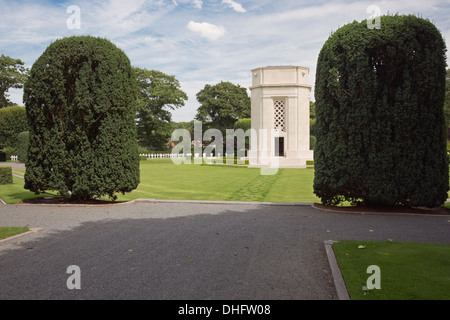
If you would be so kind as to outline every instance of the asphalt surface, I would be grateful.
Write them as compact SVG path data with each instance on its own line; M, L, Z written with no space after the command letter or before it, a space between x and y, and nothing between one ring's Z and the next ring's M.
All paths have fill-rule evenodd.
M0 162L0 166L8 166L12 168L12 170L24 170L25 168L25 164L16 162L7 162L9 163L4 162Z
M42 231L0 243L0 300L23 299L70 300L89 299L133 300L137 299L152 300L336 300L337 296L324 245L325 240L391 240L396 241L450 244L450 216L398 214L325 212L308 206L277 206L250 204L143 203L109 206L86 206L16 205L0 206L0 226L28 226ZM68 290L68 266L77 265L81 272L81 290Z

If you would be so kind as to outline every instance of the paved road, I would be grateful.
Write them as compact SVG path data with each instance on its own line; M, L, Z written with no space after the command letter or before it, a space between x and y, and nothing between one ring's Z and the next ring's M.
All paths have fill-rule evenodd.
M407 241L450 244L450 216L440 216L338 213L326 212L306 206L272 206L249 204L138 203L125 205L93 207L81 206L66 207L50 206L0 206L0 226L27 226L44 229L39 233L15 240L0 243L0 299L92 299L209 300L255 299L286 300L320 300L337 299L323 241L347 239ZM81 268L81 290L68 290L66 285L68 277L67 268L75 264Z
M12 162L7 162L9 163L4 162L0 162L0 166L7 166L12 167L12 170L25 170L25 165L24 163Z

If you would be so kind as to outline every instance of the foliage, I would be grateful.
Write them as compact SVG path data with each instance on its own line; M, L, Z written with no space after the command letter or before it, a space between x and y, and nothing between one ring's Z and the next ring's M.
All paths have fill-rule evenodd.
M30 146L26 163L25 188L34 192L57 191L66 198L81 200L107 195L113 198L115 193L119 192L123 193L130 192L139 185L139 161L135 120L136 110L135 106L136 78L127 56L108 40L86 36L63 38L50 45L32 67L30 78L24 89L24 96L30 128Z
M167 75L159 71L134 68L136 73L138 89L137 102L137 123L138 137L142 145L153 150L160 150L166 148L171 136L172 131L170 123L172 118L170 110L174 110L184 106L185 102L188 98L185 92L180 89L179 81L173 76Z
M191 137L194 137L194 120L193 120L189 122L171 122L171 130L172 132L178 129L184 129L190 132Z
M446 119L446 123L447 127L450 127L450 69L447 69L446 73L446 77L445 96L445 102L444 107Z
M203 129L211 128L220 129L224 134L226 129L233 129L236 122L240 119L249 118L251 115L251 101L246 89L238 85L233 84L229 82L221 82L215 85L206 85L197 95L197 100L202 105L198 108L196 118L194 119L205 122L209 122L209 126L205 125Z
M13 104L9 99L7 94L8 90L12 88L17 89L21 89L27 78L28 74L28 69L24 68L24 63L19 59L14 59L8 56L2 54L0 58L0 108L13 105Z
M28 130L28 125L26 113L26 109L24 107L14 106L2 108L0 110L0 149L5 147L17 149L18 145L18 134L24 131Z
M310 102L310 119L315 120L316 118L316 106L315 102L311 101Z
M5 158L6 160L4 161L9 161L11 160L11 156L16 155L17 155L17 149L15 148L8 147L4 148L0 151L3 152L5 154L6 158Z
M245 118L247 119L242 119L237 121L234 125L234 130L242 129L244 132L245 133L249 130L251 129L251 118ZM244 148L246 152L250 147L250 138L251 137L247 136L245 138L245 143ZM237 138L235 141L234 152L238 152L239 151L238 149ZM226 144L223 148L227 148ZM225 144L227 143L225 142L224 142Z
M245 132L250 129L251 129L251 118L247 118L245 119L241 119L237 121L234 125L234 129L237 130L237 129L241 129Z
M414 16L395 16L381 17L382 29L369 29L366 22L354 22L339 29L326 41L319 55L316 80L316 134L315 163L316 173L314 183L314 191L324 204L333 205L347 200L353 203L437 207L446 202L449 185L445 130L444 105L446 64L445 45L441 34L431 22Z
M315 131L316 125L316 106L315 102L310 101L310 135L315 136L316 134L316 129ZM312 150L314 150L313 148Z
M18 152L17 156L19 161L25 163L27 158L28 151L29 145L30 135L29 131L21 132L18 136Z
M317 142L317 138L315 136L311 135L310 136L310 150L315 150L315 147Z
M14 184L13 183L12 172L12 168L10 167L0 167L0 185Z

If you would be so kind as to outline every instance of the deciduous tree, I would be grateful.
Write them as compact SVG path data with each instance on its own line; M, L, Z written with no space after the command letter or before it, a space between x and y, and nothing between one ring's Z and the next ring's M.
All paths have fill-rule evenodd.
M19 59L14 59L8 56L2 54L0 58L0 109L14 104L9 100L8 89L21 89L27 78L28 74L28 70L24 66L24 62Z
M206 85L197 95L197 100L201 105L197 111L196 120L205 122L209 122L209 126L223 131L224 135L226 129L233 129L236 122L240 119L249 118L251 115L251 101L246 89L238 85L233 84L229 82L221 82L215 85Z
M185 92L181 90L179 81L173 76L168 75L160 71L135 68L138 88L137 103L137 117L138 137L142 145L150 148L154 150L164 150L171 137L172 129L170 123L172 119L171 111L179 108L183 106L188 98Z

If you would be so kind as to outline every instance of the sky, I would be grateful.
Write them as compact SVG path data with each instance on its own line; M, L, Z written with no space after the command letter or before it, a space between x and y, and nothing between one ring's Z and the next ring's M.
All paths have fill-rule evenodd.
M450 0L394 0L390 1L300 0L135 0L120 1L116 0L72 1L54 0L22 1L0 0L0 53L23 61L29 69L49 45L55 40L74 35L89 35L109 39L127 54L133 66L160 71L176 77L189 98L185 106L172 112L174 122L192 121L199 106L195 95L208 84L214 85L222 81L228 81L248 89L251 85L251 70L259 67L289 65L306 67L310 68L309 84L314 86L317 60L321 48L332 32L350 22L368 19L374 14L414 14L430 20L440 30L450 50ZM10 99L23 106L22 90L10 90ZM310 99L314 101L314 87ZM446 54L450 65L450 52Z

